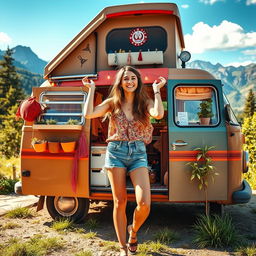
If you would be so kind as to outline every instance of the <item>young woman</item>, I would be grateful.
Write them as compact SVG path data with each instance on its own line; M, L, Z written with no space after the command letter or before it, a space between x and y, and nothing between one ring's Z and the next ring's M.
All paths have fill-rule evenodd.
M114 225L118 240L120 244L120 256L127 256L127 248L131 253L135 253L137 249L137 232L148 216L150 211L151 198L146 149L145 144L151 143L153 129L149 117L151 116L157 119L163 118L164 112L160 91L160 88L164 86L166 82L165 78L161 77L153 83L154 101L149 97L144 86L139 72L134 68L130 66L124 66L117 73L116 78L111 90L109 97L96 107L93 106L95 87L94 82L86 77L82 79L83 85L89 88L88 99L85 105L84 113L87 119L95 118L104 116L109 118L108 143L105 162L105 168L107 169L112 191L114 204L113 215ZM126 183L126 178L128 172L135 189L135 194L137 206L134 212L132 224L127 227L129 235L128 245L126 245L126 228L127 224L126 211L127 198Z

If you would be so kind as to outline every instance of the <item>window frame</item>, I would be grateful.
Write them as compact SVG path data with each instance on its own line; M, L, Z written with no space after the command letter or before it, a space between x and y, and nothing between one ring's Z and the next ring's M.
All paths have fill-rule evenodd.
M175 125L176 126L180 128L213 128L219 126L221 122L221 118L219 97L219 93L216 87L212 84L194 84L189 83L191 84L177 84L173 89L173 101L174 105L173 112L173 121ZM177 100L175 96L175 90L179 87L208 87L212 88L215 94L216 104L216 109L217 121L215 124L209 125L204 125L200 124L196 125L180 125L178 124L176 119L177 107L176 100Z
M78 125L82 125L85 123L84 110L84 105L87 99L88 92L87 94L86 92L81 90L82 91L45 91L40 94L39 99L39 103L43 105L52 104L72 104L81 105L82 111L78 113L48 113L46 112L41 114L42 118L44 116L81 116L81 120L78 124ZM56 95L71 96L76 95L83 96L83 101L54 101L46 102L48 101L43 101L43 97L47 95ZM67 123L65 122L57 122L57 125L64 125Z

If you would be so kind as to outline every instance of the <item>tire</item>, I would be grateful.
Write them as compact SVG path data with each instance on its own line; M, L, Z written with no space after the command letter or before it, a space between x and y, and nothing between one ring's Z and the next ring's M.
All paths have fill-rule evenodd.
M209 214L211 215L215 215L222 216L224 212L224 208L223 204L221 204L213 202L209 202Z
M54 220L63 219L68 219L73 222L76 223L83 222L85 219L88 213L89 209L89 199L85 198L69 197L67 197L47 196L46 201L46 203L47 209L50 215Z

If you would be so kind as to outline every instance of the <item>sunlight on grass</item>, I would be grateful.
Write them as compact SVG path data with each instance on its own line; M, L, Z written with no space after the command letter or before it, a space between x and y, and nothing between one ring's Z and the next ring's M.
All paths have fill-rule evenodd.
M165 229L159 231L155 233L153 237L154 237L154 240L164 244L170 244L170 243L175 241L178 240L178 234L175 232L167 228L163 228Z
M80 252L75 254L74 256L93 256L92 252L87 250L87 251Z
M103 247L103 250L106 251L112 250L117 252L121 249L120 248L117 242L109 241L104 241L101 243L101 247Z
M241 247L236 250L237 251L236 255L241 256L255 256L256 254L256 244L252 244L252 245L244 247Z
M147 253L158 253L163 252L168 250L168 247L165 245L159 242L148 241L144 243L138 245L138 253L141 255L150 255Z
M9 256L40 256L48 255L53 252L57 251L63 248L64 244L63 242L58 239L60 238L41 238L41 236L35 236L28 241L26 242L20 242L22 241L17 239L12 241L10 242L12 243L8 243L3 246L0 252L0 255Z
M92 239L96 237L97 236L97 232L90 232L85 234L84 233L83 238L88 239Z
M72 226L73 222L67 219L61 219L63 220L54 221L52 225L51 224L51 228L52 228L57 231L63 231L74 228Z
M0 229L2 230L11 229L19 228L22 226L18 224L13 222L9 222L5 223L4 225L2 225Z
M7 214L5 216L8 218L30 218L34 217L34 214L31 208L30 208L19 207L15 208L7 212Z

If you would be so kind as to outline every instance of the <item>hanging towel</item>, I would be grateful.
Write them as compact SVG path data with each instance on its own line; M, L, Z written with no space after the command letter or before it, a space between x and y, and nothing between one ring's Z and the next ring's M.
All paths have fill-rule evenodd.
M86 140L86 138L83 131L82 132L79 139L78 146L75 152L74 157L73 165L72 170L72 175L71 180L72 188L73 192L76 192L77 183L78 173L78 165L79 159L84 157L88 157L89 151L88 153L88 148Z

